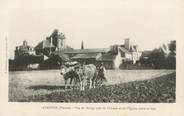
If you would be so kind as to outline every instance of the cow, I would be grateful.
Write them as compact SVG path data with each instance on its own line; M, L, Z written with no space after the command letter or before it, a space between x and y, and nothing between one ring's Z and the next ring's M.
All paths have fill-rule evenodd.
M93 64L89 64L87 65L83 65L79 68L78 68L77 72L79 76L80 84L80 90L82 90L82 92L85 88L86 87L90 89L90 88L94 87L95 80L97 75L96 74L96 66Z
M69 67L63 66L61 69L61 73L59 73L63 76L65 84L65 90L67 87L67 82L70 78L70 85L71 87L73 83L73 89L75 84L76 85L78 81L79 83L79 76L77 72L75 71L75 67Z

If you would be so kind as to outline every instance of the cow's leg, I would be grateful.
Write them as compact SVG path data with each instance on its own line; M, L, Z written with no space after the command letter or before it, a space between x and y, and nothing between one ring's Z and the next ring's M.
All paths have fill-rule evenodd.
M97 81L96 77L93 81L93 88L96 88L97 82L95 81Z
M84 89L84 84L82 79L81 84L80 90L83 91Z
M72 87L74 90L75 82L75 78L73 80Z
M82 87L82 91L86 90L85 89L85 82L83 80Z
M63 80L65 81L65 89L67 89L67 80Z
M82 92L82 88L83 84L82 85L83 81L84 80L80 80L80 89Z
M82 82L80 82L80 90L82 90Z
M93 87L96 88L94 87L98 86L98 72L95 72L95 74L93 80Z
M83 91L85 86L85 82L86 80L84 76L81 76L79 80L80 82L80 90Z
M79 88L80 86L80 79L78 78L76 78L76 81L75 88Z
M75 79L74 78L70 78L70 88L73 88L74 87L74 83Z
M85 83L85 78L86 77L82 76L81 81L81 91L85 90L84 89Z
M86 83L85 85L86 81L85 83L86 79L83 79L82 82L82 91L86 90L85 89L85 87Z
M95 88L95 79L92 79L92 88Z
M89 80L86 76L84 83L84 89L90 89L91 86L90 82L90 78Z
M100 87L101 85L102 87L103 82L103 78L101 77Z
M93 88L92 87L92 79L89 79L89 89Z
M86 83L85 81L86 81L84 78L82 85L82 89L84 92Z
M97 74L95 74L94 78L92 80L92 87L95 88L97 84Z
M87 85L85 85L87 89L91 89L92 87L92 81L89 77L88 79L87 77L86 82L85 84Z
M77 88L81 89L80 88L81 79L79 77L77 80Z
M79 89L82 90L82 77L80 75L79 80Z
M77 84L77 79L75 77L73 80L73 89L75 89Z

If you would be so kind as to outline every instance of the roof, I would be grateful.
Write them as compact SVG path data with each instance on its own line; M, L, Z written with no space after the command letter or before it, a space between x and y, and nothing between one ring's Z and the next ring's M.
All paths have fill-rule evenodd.
M19 46L15 46L19 48L19 51L29 51L30 47L31 48L35 49L33 47L28 45L24 46L25 45L21 45Z
M127 49L123 47L119 47L120 51L127 53L130 53Z
M138 51L138 48L137 47L139 46L135 45L130 45L130 49L129 50L125 48L125 45L120 45L120 48L122 48L129 52L134 52Z
M62 60L66 61L70 60L69 59L68 55L58 51L54 52L53 51L53 55L59 56Z
M39 43L38 44L35 48L35 49L39 49L48 48L54 47L53 44L50 43L49 40L44 40Z
M75 49L71 50L73 49L68 50L70 49L62 51L67 54L73 53L76 54L85 54L90 53L88 54L95 53L105 53L109 51L109 48L99 48L95 49Z
M65 50L72 50L74 49L70 46L66 45L65 48Z
M78 54L71 58L74 59L96 59L102 55L99 53L91 53L89 54Z
M43 48L43 42L44 41L40 42L36 45L35 49L39 49Z
M28 51L29 50L29 46L25 46L21 45L20 47L19 45L19 50L22 51Z
M105 53L107 54L102 54L102 56L96 60L100 61L113 61L116 57L117 56L110 53Z
M147 51L143 51L142 54L143 57L149 57L149 56L152 52L153 51L145 50Z

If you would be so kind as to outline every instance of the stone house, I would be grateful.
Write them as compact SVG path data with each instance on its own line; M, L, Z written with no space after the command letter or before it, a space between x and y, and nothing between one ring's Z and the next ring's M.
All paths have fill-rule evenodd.
M28 45L27 41L23 41L23 44L19 46L16 46L15 53L15 59L16 59L22 56L35 55L35 52L34 47Z

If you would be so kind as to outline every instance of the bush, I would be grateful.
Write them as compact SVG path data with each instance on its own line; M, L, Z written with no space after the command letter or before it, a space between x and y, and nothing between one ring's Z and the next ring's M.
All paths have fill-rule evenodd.
M142 64L152 67L156 69L176 69L176 41L171 41L168 45L169 51L166 46L167 45L164 45L161 47L157 49L155 49L149 54L147 59L143 59L145 58L143 56L140 60L141 63L142 61ZM169 53L166 52L170 51L169 52Z

